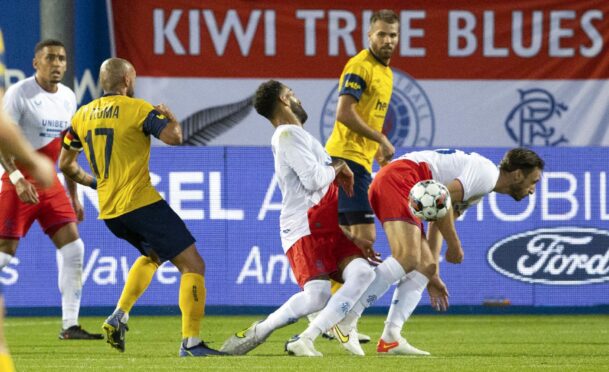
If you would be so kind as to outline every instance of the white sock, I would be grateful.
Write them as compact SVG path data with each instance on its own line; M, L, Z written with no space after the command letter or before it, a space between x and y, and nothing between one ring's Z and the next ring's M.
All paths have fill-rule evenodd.
M309 322L311 322L316 318L319 313L319 311L317 312L315 312L307 315L307 320L308 318Z
M374 271L364 259L359 258L350 262L344 270L343 273L344 284L330 299L328 303L301 335L315 340L322 332L325 332L345 317L354 304L362 295L366 289L374 279L375 275Z
M365 308L370 307L376 300L384 295L393 283L401 279L406 274L400 263L394 257L389 257L374 269L376 276L365 292L358 301L359 306L354 306L353 310L357 315L361 315Z
M189 337L183 340L186 348L190 348L200 344L201 343L201 339L198 337Z
M424 290L429 282L428 277L417 271L412 271L399 282L394 292L393 297L386 321L384 330L381 338L386 342L393 342L398 340L402 336L400 335L404 324L408 319L420 301Z
M13 257L13 256L9 254L4 252L0 252L0 270L1 270L8 265Z
M261 337L265 337L277 329L296 322L301 317L319 311L326 305L331 296L331 283L327 280L311 280L304 285L303 290L289 298L281 307L271 314L256 327L258 333Z
M130 313L126 312L118 307L116 307L112 315L117 315L118 313L121 317L120 321L125 324L128 322L129 318L129 314Z
M56 251L56 255L58 267L58 284L62 297L62 310L63 330L78 324L78 319L80 306L82 287L82 274L84 255L84 245L83 240L79 239L65 245Z

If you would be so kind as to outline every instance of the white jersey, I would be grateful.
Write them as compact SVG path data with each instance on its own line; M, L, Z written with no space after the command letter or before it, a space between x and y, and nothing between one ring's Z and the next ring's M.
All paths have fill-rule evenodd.
M66 86L60 83L57 92L51 94L40 87L33 76L12 85L6 92L4 98L4 108L15 122L20 126L25 136L35 149L43 148L56 139L60 137L62 131L68 128L72 117L76 110L76 98L74 92Z
M455 179L459 180L463 188L463 201L460 203L453 203L456 210L461 213L470 206L478 202L495 188L500 173L498 167L490 160L476 153L466 153L460 150L446 149L413 152L407 153L398 159L407 159L419 163L426 163L429 167L431 171L433 179L445 185L447 185Z
M278 182L282 195L282 207L280 217L280 232L283 248L286 253L293 244L301 238L310 234L308 215L308 209L318 204L328 190L335 177L334 169L330 165L331 159L319 141L298 125L281 125L276 128L271 141L274 160L275 176Z

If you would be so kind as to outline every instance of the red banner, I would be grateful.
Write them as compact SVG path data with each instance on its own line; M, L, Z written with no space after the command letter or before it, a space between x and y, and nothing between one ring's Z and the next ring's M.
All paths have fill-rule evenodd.
M439 0L385 1L370 8L371 2L310 0L300 2L271 0L263 2L241 1L151 0L146 1L110 0L115 53L134 62L139 74L145 76L337 78L348 58L368 46L366 33L371 12L382 7L393 9L400 16L400 42L390 64L420 79L601 79L609 78L609 57L606 48L609 37L609 2L605 0L543 0L496 2L481 0L455 1L450 2Z

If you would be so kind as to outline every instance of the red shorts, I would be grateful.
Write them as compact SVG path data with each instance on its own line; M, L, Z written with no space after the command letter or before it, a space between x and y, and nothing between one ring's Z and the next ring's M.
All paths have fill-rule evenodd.
M425 163L418 163L408 160L398 160L390 163L381 169L374 178L369 190L369 200L375 214L382 224L387 221L404 221L419 226L424 233L423 224L421 220L413 215L409 207L409 193L412 187L418 182L422 180L432 179L432 175L428 165Z
M35 204L28 204L21 201L18 196L14 186L8 181L3 181L0 193L0 238L5 239L19 239L25 236L34 221L37 220L45 233L51 237L62 227L69 223L77 222L77 218L70 201L65 190L59 181L56 181L54 185L44 190L38 189L39 199L39 203Z
M342 281L338 274L338 264L345 259L352 256L363 257L360 249L344 235L338 224L338 187L331 183L330 188L319 204L309 209L308 217L311 234L300 238L286 253L299 286L303 287L305 283L316 277L327 275L338 281Z

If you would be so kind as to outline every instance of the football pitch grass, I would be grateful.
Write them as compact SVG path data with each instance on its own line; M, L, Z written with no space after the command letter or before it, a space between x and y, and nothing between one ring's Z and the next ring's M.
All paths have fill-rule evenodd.
M291 371L471 371L519 371L530 370L553 371L607 371L609 367L609 315L539 316L518 316L510 315L488 316L479 315L465 316L444 315L440 316L415 315L407 324L404 334L414 346L431 352L432 356L424 357L376 356L376 342L381 333L384 318L379 316L363 316L359 330L372 336L372 342L363 345L366 357L356 357L347 354L337 342L319 338L316 342L316 348L324 354L324 358L299 358L286 356L283 343L290 337L302 331L307 323L303 320L277 331L263 344L246 356L234 357L178 358L180 318L175 316L133 316L130 320L125 353L119 353L103 341L62 341L57 339L60 321L56 318L11 317L6 320L5 331L18 371L173 371L177 370L246 371L284 370ZM227 337L262 317L252 316L206 316L203 321L202 334L211 347L219 348ZM102 317L82 317L82 324L88 331L101 331Z

